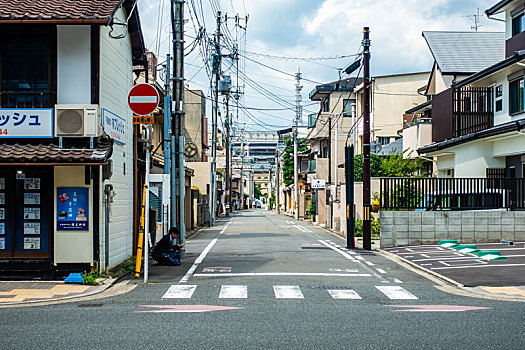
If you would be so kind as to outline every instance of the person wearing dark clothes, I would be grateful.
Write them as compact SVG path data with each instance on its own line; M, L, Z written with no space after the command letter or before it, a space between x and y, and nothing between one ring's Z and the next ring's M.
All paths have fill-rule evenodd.
M175 244L180 234L179 230L175 227L170 227L168 234L163 237L156 245L152 253L152 258L160 265L173 266L177 266L181 265L179 251L182 246L181 244Z

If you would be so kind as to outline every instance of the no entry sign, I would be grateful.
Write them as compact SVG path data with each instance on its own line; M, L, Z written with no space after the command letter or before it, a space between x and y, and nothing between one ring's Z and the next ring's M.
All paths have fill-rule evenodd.
M130 91L128 95L128 104L131 110L137 115L145 116L150 114L154 112L157 107L159 103L159 96L157 91L155 87L149 84L142 83L134 86Z

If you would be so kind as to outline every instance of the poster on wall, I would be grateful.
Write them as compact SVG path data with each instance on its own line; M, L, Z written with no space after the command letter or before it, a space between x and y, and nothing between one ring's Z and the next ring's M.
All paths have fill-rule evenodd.
M5 210L4 208L0 208L0 220L4 220L5 218Z
M32 238L34 237L29 238L25 237L27 238L24 238L24 250L39 250L40 248L40 243L41 239L39 238Z
M40 223L24 223L24 234L27 235L39 235L40 233Z
M40 203L40 193L24 193L24 204L31 205L39 205Z
M40 208L24 208L24 219L29 220L40 220Z
M0 250L5 250L5 238L1 237L3 238L0 238Z
M39 190L40 188L40 178L25 178L24 181L24 189L27 190Z
M5 223L0 223L0 235L4 235L5 233Z
M89 188L57 188L57 231L89 231Z
M5 193L0 193L0 205L5 205Z
M0 190L4 190L5 188L5 178L0 178Z

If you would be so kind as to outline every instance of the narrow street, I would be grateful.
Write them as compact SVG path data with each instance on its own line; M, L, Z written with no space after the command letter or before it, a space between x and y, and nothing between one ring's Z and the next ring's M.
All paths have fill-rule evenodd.
M201 231L187 243L188 256L180 267L151 267L150 284L130 281L135 287L127 293L116 296L54 305L11 308L1 309L2 317L11 321L2 325L2 348L90 348L94 349L111 348L256 349L403 348L407 349L424 348L440 349L461 348L521 348L522 321L525 317L523 303L475 298L446 293L435 283L374 252L346 251L344 240L318 227L267 211L250 210L221 219L215 227Z

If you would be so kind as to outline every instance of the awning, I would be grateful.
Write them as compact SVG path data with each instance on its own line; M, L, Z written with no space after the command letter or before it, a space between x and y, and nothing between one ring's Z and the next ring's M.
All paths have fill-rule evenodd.
M39 143L33 142L27 143L23 143L19 141L10 142L6 140L0 144L0 165L101 165L106 164L113 151L113 140L103 136L94 140L92 149L89 139L70 139L64 138L62 147L59 147L58 140L55 139L48 143L43 141Z

